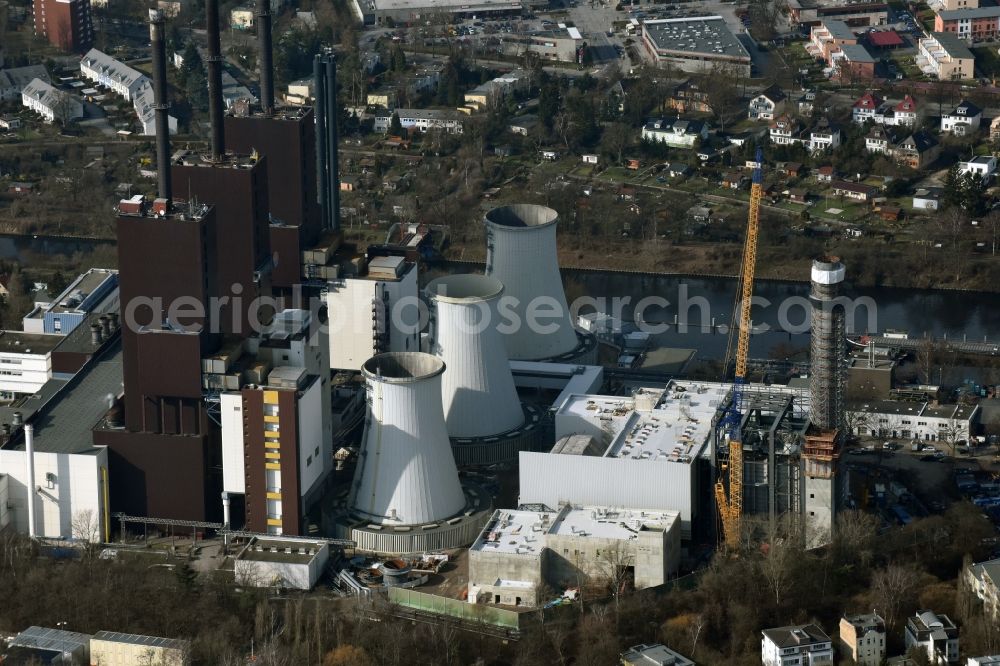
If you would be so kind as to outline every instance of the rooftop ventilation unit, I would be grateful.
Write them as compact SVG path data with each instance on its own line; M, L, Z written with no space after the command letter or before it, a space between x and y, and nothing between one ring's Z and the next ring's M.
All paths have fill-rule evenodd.
M497 305L504 291L503 285L496 279L481 275L467 274L443 277L433 281L425 289L433 310L433 353L444 361L447 369L442 376L443 405L449 436L459 438L472 438L500 434L520 427L524 421L524 413L517 395L502 337L497 328L499 316Z

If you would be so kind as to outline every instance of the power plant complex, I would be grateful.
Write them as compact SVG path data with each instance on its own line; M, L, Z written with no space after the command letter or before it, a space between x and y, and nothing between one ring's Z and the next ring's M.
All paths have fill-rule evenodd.
M559 269L556 210L537 204L502 205L486 212L482 227L487 259L482 272L427 275L416 257L391 246L356 247L344 242L340 219L336 56L327 51L315 56L314 108L280 108L274 103L269 0L258 2L261 104L225 113L221 98L218 2L207 0L211 136L205 153L170 152L164 16L150 12L156 119L157 193L122 199L117 208L119 310L82 313L58 361L74 369L57 385L42 387L39 400L0 408L0 524L34 536L66 537L78 511L89 510L98 524L87 540L107 541L130 524L171 525L253 538L308 537L359 553L398 557L469 547L468 602L535 607L545 586L606 575L608 552L623 553L638 588L659 585L677 575L694 544L730 539L745 515L773 521L786 517L806 529L812 546L828 543L845 494L839 460L846 431L845 267L834 257L818 258L811 267L811 369L807 386L755 384L746 376L746 340L741 340L735 380L698 381L637 373L598 363L599 339L575 325ZM753 203L746 261L753 262L756 230ZM740 283L752 294L753 270Z

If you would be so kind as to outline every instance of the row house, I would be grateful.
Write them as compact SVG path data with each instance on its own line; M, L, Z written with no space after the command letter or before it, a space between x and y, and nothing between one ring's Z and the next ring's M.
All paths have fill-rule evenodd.
M918 40L918 53L915 59L916 64L924 73L940 80L948 81L955 80L968 80L974 78L974 56L962 40L952 33L933 33Z
M1000 6L985 6L987 7L968 8L940 11L935 18L934 32L941 33L950 33L967 42L977 42L995 39L1000 35Z
M869 91L856 101L852 109L852 116L854 123L863 124L870 121L878 125L899 126L914 127L918 119L918 107L916 101L909 95L904 96L903 100L895 104L884 100L875 93Z
M466 116L460 112L449 109L442 110L434 109L408 109L400 108L392 112L384 110L375 115L373 130L377 132L387 133L391 128L393 114L397 115L401 126L405 130L412 129L421 132L425 132L435 129L439 129L449 134L462 134L464 130L464 123Z
M772 85L761 92L750 100L748 111L748 117L752 120L765 120L772 121L784 113L787 96L776 85Z
M80 72L83 77L111 90L122 97L127 101L132 101L133 97L146 85L150 83L150 79L142 73L135 69L96 49L90 49L80 61Z
M953 110L942 115L940 123L940 132L945 133L950 133L956 136L966 136L975 133L979 129L982 119L982 110L973 103L963 99Z
M832 65L834 54L839 53L844 45L858 45L858 38L844 21L836 20L825 20L820 24L812 27L810 31L810 40L805 47L809 54Z
M59 121L65 124L83 117L83 108L81 103L74 97L55 88L41 79L35 79L22 89L22 105L44 117L47 122Z

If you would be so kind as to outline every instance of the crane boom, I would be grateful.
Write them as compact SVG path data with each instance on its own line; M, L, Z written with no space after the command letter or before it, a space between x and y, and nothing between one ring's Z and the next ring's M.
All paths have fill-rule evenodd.
M743 411L744 386L747 382L752 300L755 272L759 223L759 215L762 198L762 150L758 147L752 182L747 229L741 268L739 295L740 301L734 315L736 346L735 368L731 403L720 423L720 429L728 442L728 498L722 475L717 478L715 492L725 542L728 548L734 549L738 546L741 529L742 503L743 451L740 428Z

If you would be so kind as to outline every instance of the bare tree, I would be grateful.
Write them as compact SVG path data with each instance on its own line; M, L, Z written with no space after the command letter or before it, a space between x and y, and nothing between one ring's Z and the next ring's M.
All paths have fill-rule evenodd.
M616 165L621 165L624 152L631 142L632 136L632 131L628 126L623 123L614 122L605 127L601 140L601 145L602 151L616 159Z
M887 627L890 632L894 630L901 619L900 614L903 608L915 594L920 577L920 573L914 567L901 565L893 563L873 574L870 588L873 602L876 610L884 617Z
M774 521L762 521L763 531L763 542L759 550L761 557L759 564L760 571L774 597L775 605L780 607L785 594L789 589L794 576L794 567L804 553L802 530L798 525L794 524L789 516L784 516Z
M634 565L634 555L626 542L617 540L599 551L596 566L601 577L606 581L615 603L615 608L617 613L620 603L620 597L624 592Z
M84 547L85 553L89 558L95 553L97 546L101 541L100 526L100 522L95 511L91 509L82 509L71 515L71 533L73 538L81 542Z

